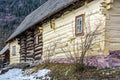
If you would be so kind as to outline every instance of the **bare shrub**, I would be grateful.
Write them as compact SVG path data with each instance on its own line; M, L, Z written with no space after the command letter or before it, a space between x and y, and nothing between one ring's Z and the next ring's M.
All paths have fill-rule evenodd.
M45 63L49 63L50 61L50 57L55 55L55 49L57 45L57 43L53 43L49 44L46 48L45 55Z
M95 18L97 19L97 23L94 24L94 29L92 30L88 29L85 27L86 28L85 31L86 29L84 36L80 36L79 39L74 36L69 40L69 44L68 42L66 47L61 47L61 50L65 53L67 58L72 58L74 63L75 63L77 67L80 67L81 66L82 69L84 66L84 59L88 52L88 51L92 50L91 51L95 48L94 46L101 42L103 42L103 40L102 40L98 37L102 36L100 37L105 36L101 34L105 31L104 28L100 27L103 26L104 26L104 22L99 18ZM87 22L88 26L86 27L91 27L90 21L87 21L88 23ZM101 51L101 49L99 46L99 51ZM97 38L99 38L99 41L97 41ZM79 63L80 65L78 65Z

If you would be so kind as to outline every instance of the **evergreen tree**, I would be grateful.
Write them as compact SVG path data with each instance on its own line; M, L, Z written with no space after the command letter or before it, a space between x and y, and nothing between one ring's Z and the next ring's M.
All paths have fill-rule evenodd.
M3 47L4 45L5 47L5 42L6 40L13 32L20 24L26 16L32 12L32 11L36 9L41 5L47 1L48 0L0 0L0 51Z

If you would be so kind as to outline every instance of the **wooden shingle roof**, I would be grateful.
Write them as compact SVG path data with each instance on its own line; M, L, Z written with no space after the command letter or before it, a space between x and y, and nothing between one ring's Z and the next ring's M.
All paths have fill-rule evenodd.
M61 10L73 3L77 1L78 0L48 0L47 2L42 5L30 14L28 15L18 27L12 35L8 38L7 42L13 39L29 28L34 26L36 23L41 22L47 18L51 16Z
M4 54L8 49L8 45L7 45L0 51L0 55Z

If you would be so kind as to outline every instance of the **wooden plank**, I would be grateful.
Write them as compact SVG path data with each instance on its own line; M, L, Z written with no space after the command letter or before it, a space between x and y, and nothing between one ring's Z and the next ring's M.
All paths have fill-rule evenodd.
M36 57L35 60L40 60L42 58L40 57Z
M40 50L34 53L35 56L41 54L42 54L42 50Z
M36 48L40 46L43 46L43 43L41 42L37 44L36 43L35 48Z

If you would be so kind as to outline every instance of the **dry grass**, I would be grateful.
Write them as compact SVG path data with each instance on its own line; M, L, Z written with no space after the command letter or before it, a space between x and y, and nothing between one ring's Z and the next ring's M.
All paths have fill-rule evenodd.
M120 79L120 68L115 69L117 70L107 69L97 69L93 67L84 66L84 68L80 68L80 65L79 67L74 64L70 64L58 63L49 63L47 64L47 63L39 66L36 66L35 69L37 70L46 68L51 70L51 73L49 75L52 79L50 80L89 80L93 79L91 80L103 79L107 79L109 80L109 78L117 78L119 77Z

